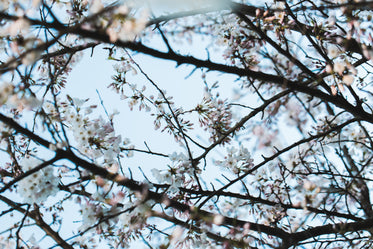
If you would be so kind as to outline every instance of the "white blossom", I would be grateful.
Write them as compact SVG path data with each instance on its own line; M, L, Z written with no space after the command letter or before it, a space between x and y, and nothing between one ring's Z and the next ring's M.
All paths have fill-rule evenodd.
M59 190L58 186L59 178L54 175L54 171L52 166L48 165L42 169L21 180L19 184L18 189L19 194L23 197L24 201L30 203L40 203L45 201L50 196L54 196ZM26 157L21 160L20 164L25 172L26 172L41 164L42 162L41 160L31 157Z
M345 83L347 85L351 85L354 81L354 76L350 74L346 74L348 75L344 75L342 79L343 83Z
M223 161L215 161L216 164L229 169L232 170L233 173L237 174L241 172L242 171L244 172L248 170L252 165L253 167L253 160L248 149L241 145L238 150L235 147L231 147L227 149L227 155Z
M339 74L342 75L343 71L344 72L346 64L341 62L336 62L333 67L334 71Z

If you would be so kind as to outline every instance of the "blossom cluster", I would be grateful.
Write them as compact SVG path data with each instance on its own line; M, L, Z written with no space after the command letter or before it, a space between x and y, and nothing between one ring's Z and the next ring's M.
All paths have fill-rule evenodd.
M125 203L121 209L126 211L121 213L118 217L119 220L124 227L130 230L131 230L141 229L146 223L147 219L150 215L150 214L152 207L155 203L151 200L144 202L140 200L137 201L133 203Z
M109 36L111 42L116 42L117 40L128 41L134 40L136 37L146 26L148 14L146 11L143 11L140 17L130 17L122 18L128 14L128 9L123 7L117 9L117 16L118 14L123 17L114 19L113 23L105 30Z
M114 224L118 222L117 212L117 208L112 208L104 203L96 201L90 200L82 204L80 212L82 216L82 221L81 219L82 225L78 229L79 231L83 231L91 228L97 226L96 231L102 231L107 229ZM110 216L115 215L111 219L107 219L103 220L106 216Z
M54 196L59 190L58 186L59 182L59 178L54 175L54 168L49 165L26 177L19 182L18 189L19 194L23 197L24 201L28 203L35 203L39 204L45 201L50 196ZM31 170L42 163L42 161L38 159L31 157L25 157L19 162L25 172Z
M8 238L6 238L2 236L0 236L0 248L11 249L9 248L14 248L15 246L15 244L14 240L12 240Z
M124 243L128 246L126 241L122 241L122 238L134 231L142 229L146 224L148 218L152 207L155 203L150 200L144 202L141 197L137 198L131 194L131 202L124 199L125 195L122 193L118 199L118 196L110 198L108 195L105 199L101 196L93 195L88 199L79 202L81 206L80 212L82 216L81 225L77 230L81 232L90 231L94 230L94 233L102 234L104 236L110 231L114 232L119 235L116 243ZM116 229L119 223L120 229Z
M253 160L250 153L247 148L242 145L238 149L234 147L228 148L227 150L227 154L224 159L225 160L217 160L216 159L215 164L226 168L230 170L235 174L238 174L242 172L247 172L254 164L253 165Z
M37 108L39 107L41 102L35 97L32 95L25 92L19 92L15 87L15 86L9 83L4 83L0 85L0 106L2 105L6 105L12 108L18 109L20 111L24 109L32 109Z
M161 170L154 167L151 171L153 175L157 180L158 182L162 183L166 183L170 185L167 191L171 194L176 194L180 187L184 187L193 182L193 178L190 177L193 176L195 170L192 166L189 158L182 153L177 153L175 152L169 155L169 158L173 164L169 165L169 170Z
M134 147L129 145L129 139L122 139L122 135L116 135L113 125L112 120L117 111L110 115L109 120L105 120L102 116L93 119L89 119L89 115L97 106L90 106L83 108L84 100L75 99L73 101L74 105L61 105L62 109L61 112L66 125L70 127L80 152L94 160L108 166L114 164L123 147L120 146L127 146L129 149ZM128 152L126 156L131 156L132 152ZM51 111L53 114L53 109Z
M228 131L231 126L232 122L232 111L230 105L227 104L227 100L220 99L219 94L215 96L212 95L210 90L205 89L205 91L202 103L198 105L195 109L199 115L199 121L202 127L210 133L210 141L215 142L224 136L223 142L229 142L230 138L225 135L226 131Z
M237 25L238 17L233 15L223 16L220 25L214 25L214 37L216 44L220 46L224 46L225 50L223 54L224 59L228 60L233 64L238 65L242 65L246 66L250 68L255 68L259 62L258 56L256 52L260 50L260 46L257 46L257 42L261 43L255 33L243 25Z
M81 52L78 52L73 55L67 54L63 54L55 56L49 59L49 62L43 60L38 67L38 84L43 85L50 85L50 75L51 71L60 72L56 76L53 82L53 87L56 93L62 89L66 86L67 78L70 73L75 65L80 61L82 54ZM79 41L75 35L68 35L61 45L53 47L50 49L53 54L53 52L57 53L66 46L71 47L79 45ZM51 68L51 64L53 65Z
M326 66L326 72L332 75L325 79L328 81L331 81L331 85L332 95L336 95L338 90L341 92L345 91L344 90L344 85L351 86L354 82L357 75L357 71L353 65L346 60L335 60L333 66L329 65Z
M120 3L114 8L110 8L110 6L105 6L104 1L100 0L87 0L82 2L81 9L88 11L87 16L96 16L93 20L93 22L88 24L95 28L99 27L105 30L106 34L108 35L111 42L115 42L118 40L125 41L129 41L134 40L139 33L145 28L149 15L148 10L143 8L140 14L136 13L136 10L132 11L134 4L129 3L131 2Z

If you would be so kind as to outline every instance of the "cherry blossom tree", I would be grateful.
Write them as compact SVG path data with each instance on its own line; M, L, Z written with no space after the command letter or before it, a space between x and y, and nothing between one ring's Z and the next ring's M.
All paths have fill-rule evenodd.
M1 143L0 192L1 248L128 248L138 243L150 248L372 248L373 214L372 204L373 166L372 16L373 2L363 0L269 1L151 0L147 1L55 0L3 0L0 4L1 29L0 99ZM97 64L111 63L114 70L99 72L112 75L112 81L102 83L123 103L116 112L109 99L102 98L94 104L79 92L67 94L66 89L71 83L70 73L87 57L94 56L98 51L104 51L106 58ZM152 137L143 138L141 144L124 129L121 117L130 111L137 112L151 120L154 133L164 142L161 147L152 147ZM186 102L170 94L167 88L169 70L196 81L195 96L199 100ZM163 70L164 78L159 83L145 67L148 61L171 62L173 67ZM140 129L144 129L139 120L128 120Z

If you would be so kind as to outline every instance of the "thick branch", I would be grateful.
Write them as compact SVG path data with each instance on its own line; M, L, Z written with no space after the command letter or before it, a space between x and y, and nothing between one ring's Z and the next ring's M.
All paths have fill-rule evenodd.
M369 230L373 228L373 219L372 218L362 221L346 223L329 224L308 229L304 231L291 234L288 238L289 245L294 245L300 241L302 241L322 235L331 234L344 234L348 232L355 232L365 230Z

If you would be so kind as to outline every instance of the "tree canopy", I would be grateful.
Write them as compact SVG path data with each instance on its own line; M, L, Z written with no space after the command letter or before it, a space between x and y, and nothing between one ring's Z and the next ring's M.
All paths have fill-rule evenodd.
M357 0L301 0L269 1L189 0L108 1L98 0L3 0L0 4L1 31L0 134L1 165L0 170L0 248L128 248L140 243L147 248L372 248L373 212L371 201L373 182L373 100L372 84L373 38L373 1ZM92 73L108 74L111 79L106 82L92 82L109 89L112 97L101 96L99 89L95 98L89 98L81 91L68 92L69 84L81 84L70 76L79 65L92 57L97 61ZM144 136L129 132L126 122L133 124ZM104 70L103 64L113 65L112 71ZM151 125L143 123L140 115L151 121ZM183 80L172 80L179 74ZM95 57L98 52L106 56Z

